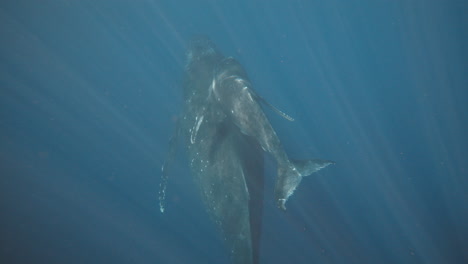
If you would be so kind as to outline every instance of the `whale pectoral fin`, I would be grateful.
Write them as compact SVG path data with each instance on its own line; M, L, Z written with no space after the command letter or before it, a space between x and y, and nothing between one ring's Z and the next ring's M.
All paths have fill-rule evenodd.
M303 177L308 176L334 163L333 161L314 159L308 160L296 160L292 161L285 167L278 167L278 176L275 188L275 197L277 205L280 209L286 210L285 203L294 192L297 187L300 183Z
M294 118L285 113L277 108L271 104L265 99L259 95L252 89L250 89L250 93L251 93L253 98L258 102L260 102L264 104L270 108L277 114L289 121L294 121Z
M294 121L294 118L283 112L271 104L262 97L261 97L257 95L258 99L256 99L272 109L273 111L282 117L289 121Z
M159 193L159 198L160 212L163 213L165 209L165 200L166 192L168 177L168 167L171 165L175 155L177 148L178 139L180 131L179 124L179 120L177 120L175 129L169 140L169 150L167 154L166 159L161 169L162 170L160 186Z

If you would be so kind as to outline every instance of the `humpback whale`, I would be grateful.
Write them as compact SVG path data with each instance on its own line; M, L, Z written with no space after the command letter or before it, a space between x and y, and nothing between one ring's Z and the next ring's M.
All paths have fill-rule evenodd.
M234 264L259 264L259 253L264 187L264 153L271 155L277 164L277 171L274 195L278 208L286 210L285 204L303 178L333 163L332 161L315 159L303 160L293 160L289 158L263 110L262 105L272 108L277 113L291 121L292 118L271 105L255 92L243 67L233 57L224 57L210 39L203 36L196 36L189 43L183 83L184 103L183 111L177 120L176 128L170 140L168 156L162 167L162 178L160 188L160 210L164 213L164 201L168 176L168 168L174 157L178 138L182 139L187 152L189 165L207 211L218 227Z

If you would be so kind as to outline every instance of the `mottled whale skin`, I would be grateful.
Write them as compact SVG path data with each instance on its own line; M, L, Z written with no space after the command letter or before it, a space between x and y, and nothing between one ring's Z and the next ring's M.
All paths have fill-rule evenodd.
M235 59L223 56L209 38L202 36L196 36L189 42L184 82L184 109L178 120L177 128L170 141L170 151L162 170L162 178L160 194L161 211L164 212L164 199L168 174L167 168L173 157L176 147L177 138L181 137L187 150L189 165L199 189L206 208L212 219L218 226L234 264L259 264L259 251L264 187L264 152L270 154L277 163L278 171L275 187L275 197L278 207L285 210L285 204L300 182L302 178L333 163L329 161L316 159L296 161L289 160L273 128L262 110L261 103L271 106L255 93L244 69ZM289 120L288 116L273 108Z

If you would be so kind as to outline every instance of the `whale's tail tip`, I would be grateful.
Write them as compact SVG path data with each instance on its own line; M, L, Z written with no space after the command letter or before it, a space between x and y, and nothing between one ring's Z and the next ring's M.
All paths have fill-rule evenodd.
M308 176L330 165L335 164L335 162L328 160L312 159L307 160L294 160L290 161L289 165L284 167L280 166L278 168L278 176L275 188L275 194L277 205L281 210L286 210L285 204L288 199L294 192L297 187L300 183L303 177Z

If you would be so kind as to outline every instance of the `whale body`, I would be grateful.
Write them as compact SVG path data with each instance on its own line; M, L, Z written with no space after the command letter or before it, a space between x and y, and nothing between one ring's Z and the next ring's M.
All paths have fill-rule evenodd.
M184 105L183 110L177 121L177 126L171 139L168 157L163 165L160 195L161 212L164 212L164 200L168 175L168 167L173 159L178 138L182 139L187 152L190 169L197 184L207 211L218 227L234 264L252 264L259 263L259 254L263 208L264 180L264 158L265 152L273 157L278 166L274 193L277 206L282 210L286 209L285 204L303 178L333 163L332 161L315 159L303 160L293 160L289 159L261 106L265 105L290 121L292 118L272 106L255 92L243 67L233 58L223 56L209 38L202 36L197 36L190 41L187 54L187 62L184 73Z

